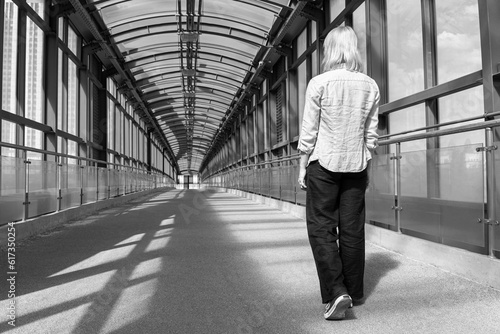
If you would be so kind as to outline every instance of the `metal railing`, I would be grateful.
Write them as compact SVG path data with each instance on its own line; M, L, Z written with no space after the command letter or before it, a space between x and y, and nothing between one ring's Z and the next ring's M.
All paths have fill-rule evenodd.
M7 143L0 142L0 147L14 149L21 153L21 157L0 156L0 226L15 221L21 221L41 215L85 204L141 191L163 187L174 187L175 183L170 177L159 173L150 172L137 167L129 166L88 158L59 153ZM53 161L28 159L28 152L38 153L53 156ZM73 159L76 163L64 163L64 159ZM107 167L98 167L103 164Z
M495 161L500 162L499 144L493 142L492 128L500 126L500 119L420 133L406 134L380 140L379 145L384 146L395 145L395 154L375 154L370 164L370 184L367 190L367 220L401 233L405 233L477 252L499 257L500 235L499 221L500 207L500 177L495 178ZM242 166L232 166L206 177L201 183L206 187L221 187L241 190L305 206L305 192L298 187L298 155L275 160ZM417 140L471 131L485 129L485 144L468 145L411 152L401 152L401 142Z

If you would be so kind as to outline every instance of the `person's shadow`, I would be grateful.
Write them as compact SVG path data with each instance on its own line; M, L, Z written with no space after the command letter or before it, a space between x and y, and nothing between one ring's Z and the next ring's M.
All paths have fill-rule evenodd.
M389 252L374 252L367 255L365 266L364 295L365 293L364 301L371 295L382 278L389 272L397 268L401 263L395 258L396 255Z

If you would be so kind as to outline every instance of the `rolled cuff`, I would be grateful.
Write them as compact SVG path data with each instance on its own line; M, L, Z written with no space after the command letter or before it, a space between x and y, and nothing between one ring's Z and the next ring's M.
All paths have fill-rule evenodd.
M296 148L300 151L306 154L311 154L312 150L313 152L314 147L307 147L304 145L299 143L298 147Z
M368 140L366 144L367 148L374 150L375 149L378 147L378 139L374 139L372 140Z

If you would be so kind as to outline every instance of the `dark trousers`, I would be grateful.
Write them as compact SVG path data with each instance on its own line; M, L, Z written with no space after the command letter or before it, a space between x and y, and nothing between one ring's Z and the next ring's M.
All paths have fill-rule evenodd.
M355 173L339 173L328 171L316 161L310 163L307 169L307 183L306 216L308 235L319 278L322 301L326 303L343 294L348 294L354 299L361 299L363 295L363 286L365 259L365 236L364 232L365 216L365 192L367 184L367 170Z

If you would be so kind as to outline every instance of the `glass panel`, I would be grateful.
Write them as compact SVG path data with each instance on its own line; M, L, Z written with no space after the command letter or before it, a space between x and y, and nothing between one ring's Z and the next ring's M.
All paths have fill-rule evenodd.
M44 106L43 77L44 42L44 33L29 17L27 20L27 26L26 61L25 112L25 117L38 122L42 122Z
M114 197L119 195L119 178L118 171L114 169L110 169L112 170L109 170L109 191L110 197Z
M25 164L22 159L2 156L0 156L0 225L4 225L12 221L22 220L24 212L24 207L23 203L25 199Z
M395 226L395 214L392 208L395 203L395 180L394 163L391 159L392 155L374 155L371 161L369 172L369 184L367 188L365 203L366 203L366 221L381 223L386 225Z
M58 36L59 39L64 40L64 19L63 17L59 17L58 20L58 26L57 30Z
M57 96L58 102L58 115L57 126L59 130L67 131L67 114L66 95L65 97L66 90L66 86L65 82L63 78L63 64L65 55L59 48L58 53L58 98Z
M16 113L16 86L17 82L16 77L17 60L18 30L18 7L9 0L6 0L4 8L4 14L3 49L2 59L3 61L2 94L2 109L12 113Z
M83 170L83 197L82 202L85 203L95 202L97 199L97 168L92 166L86 166Z
M295 178L295 170L297 166L285 166L280 168L281 198L281 200L287 201L295 203L296 182L297 178Z
M44 19L44 14L45 4L46 0L26 0L27 4L43 19Z
M306 79L307 71L307 65L304 61L297 69L297 91L298 111L299 133L300 134L302 126L303 115L305 104L305 97L307 85L308 83Z
M77 34L75 32L71 26L69 26L68 29L68 39L67 43L68 47L73 53L75 55L78 57L78 42L79 42Z
M241 2L229 2L225 0L216 0L218 1L204 2L203 15L207 16L218 17L226 19L230 19L240 23L244 23L254 27L258 27L264 30L271 26L275 18L275 13L258 7L240 3Z
M477 220L483 217L484 199L485 190L483 181L484 175L484 164L482 152L476 152L476 147L483 146L478 144L465 146L442 149L438 150L439 157L446 157L437 163L439 167L440 191L439 198L444 201L439 201L441 212L441 224L442 237L446 240L443 242L458 242L481 247L485 247L484 230L484 225L477 224Z
M2 125L1 134L1 141L7 143L15 144L16 142L16 124L5 120L1 120L1 127ZM6 156L15 157L15 149L7 148L2 146L1 151L1 155Z
M28 168L29 174L29 211L28 216L29 218L55 211L57 208L57 199L58 193L56 175L57 164L55 162L39 161L32 161Z
M63 165L61 168L61 209L64 209L80 205L81 201L81 184L80 166L72 164L74 165Z
M75 63L70 60L68 62L68 125L68 132L74 135L78 135L78 69Z
M398 0L387 0L387 25L388 47L387 58L388 56L389 96L389 101L400 99L424 89L423 52L423 45L421 15L421 5L420 0L408 0L403 2Z
M447 148L436 150L437 155L435 160L437 164L439 172L439 183L440 191L438 197L443 200L467 202L482 203L484 194L483 187L483 175L484 165L482 152L476 152L476 148L482 146L482 144L471 144L471 145ZM428 151L432 153L433 149Z
M261 175L260 184L261 194L265 196L270 196L271 194L271 169L269 168L264 168L259 170Z
M330 0L330 6L329 10L330 16L330 21L333 21L340 13L340 12L344 10L345 6L345 0Z
M43 134L41 131L37 130L27 127L25 127L25 146L35 148L42 149L43 139ZM32 152L28 151L27 156L28 160L41 160L41 154L39 153Z
M401 169L401 196L427 197L427 167L426 163L427 159L426 155L426 151L415 151L402 154L402 158L400 159Z
M366 69L367 63L367 55L366 28L365 7L367 6L363 2L353 13L353 28L355 31L358 38L358 48L361 57L361 61L363 65L362 70L363 73L367 73Z
M388 115L389 123L389 132L392 134L400 133L406 131L423 127L425 127L425 106L422 104L393 112ZM426 148L426 139L401 143L401 152L419 150ZM395 146L391 145L391 152L394 152ZM414 134L424 132L420 131L418 132L413 132Z
M311 77L313 77L319 74L320 71L318 63L318 51L314 51L311 55Z
M307 28L303 30L296 39L295 55L295 59L299 58L306 50L308 45L307 44L307 32L308 32Z
M481 154L475 152L475 145L456 147L443 149L403 153L401 161L401 207L401 229L409 233L416 233L428 239L479 252L484 245L484 233L482 224L476 224L478 218L482 217L483 207L483 163ZM432 178L439 178L438 182L428 182ZM437 196L428 196L427 193L437 192Z
M281 167L271 167L270 170L270 179L271 177L270 184L270 196L274 198L280 199L280 171Z
M442 83L482 69L481 58L480 36L479 21L478 4L477 0L441 0L435 2L436 10L437 55L438 83Z
M107 98L108 106L108 138L109 148L111 149L115 149L115 119L115 106L113 101L109 98Z
M263 31L262 30L247 24L242 23L233 21L229 22L226 19L204 16L202 20L201 30L202 32L206 30L212 30L211 26L219 25L230 25L233 29L241 32L242 31L246 32L246 35L250 34L257 35L262 35Z
M438 99L439 107L439 122L442 123L483 115L484 105L483 86L479 86L473 88L440 98ZM445 147L462 145L466 145L472 143L479 143L484 142L484 130L477 130L468 132L444 136L440 138L440 147ZM483 122L483 118L476 120L462 123L455 125L446 126L439 128L442 129L451 128L468 124Z

